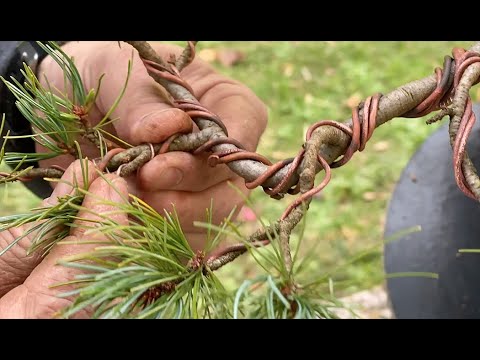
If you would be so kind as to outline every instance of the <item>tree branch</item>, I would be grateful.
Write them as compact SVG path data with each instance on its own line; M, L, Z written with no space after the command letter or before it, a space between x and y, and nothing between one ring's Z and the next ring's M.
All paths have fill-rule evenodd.
M436 77L432 75L423 79L410 82L382 96L379 103L376 127L380 126L396 117L400 117L414 108L432 93L436 86ZM192 151L197 147L209 140L226 137L221 128L214 122L207 119L198 118L194 121L202 131L199 133L182 135L175 139L169 147L168 151ZM322 126L314 131L319 134L321 141L319 155L330 164L344 153L350 142L350 137L340 130L332 126ZM248 182L252 182L266 172L269 166L258 161L241 159L227 163L230 169ZM183 86L170 80L157 76L151 76L172 95L175 100L185 100L198 103L195 97ZM125 155L119 154L114 157L108 165L108 170L115 170L121 165L127 163L137 157L140 153L147 152L146 158L151 157L149 145L140 145L134 148L126 150ZM136 48L142 58L156 62L168 68L168 64L160 58L147 42L139 41L126 41L131 45ZM268 188L274 188L281 183L285 176L290 170L291 164L286 164L261 185ZM214 152L226 152L238 150L237 146L230 144L221 144L213 147ZM299 171L290 178L285 188L293 187L299 181ZM480 51L480 42L471 48L472 51ZM344 123L351 128L353 120L349 119ZM316 166L316 173L322 170L321 166ZM160 148L155 144L156 151ZM362 109L359 116L363 115Z
M436 88L436 79L433 75L426 78L408 83L385 95L380 100L376 126L379 126L396 117L400 117L423 101ZM334 127L324 126L316 130L320 135L321 141L320 154L329 164L337 158L342 155L349 144L349 136ZM236 160L227 164L229 168L248 182L252 182L268 170L268 166L257 161L251 160ZM158 76L153 78L170 93L175 100L186 100L198 103L194 96L184 87L167 79ZM151 47L144 42L128 42L138 50L141 57L151 61L158 61L159 57ZM226 137L219 126L213 122L206 119L195 119L197 126L202 129L212 128L211 139L222 137ZM289 170L290 164L285 166L266 181L263 185L272 189L280 183ZM221 144L212 148L216 152L226 152L238 149L235 145L227 144ZM292 186L298 182L298 174L294 174L288 185ZM351 127L352 123L350 118L345 124ZM476 44L472 49L480 46L480 44ZM316 171L321 171L320 166Z
M470 97L469 92L471 88L477 81L480 75L480 63L474 63L466 69L459 83L452 102L453 116L451 119L449 128L450 142L453 149L458 133L459 127ZM465 178L469 187L476 199L480 199L480 180L477 174L476 170L467 153L466 152L461 160ZM466 146L467 137L462 140L466 143L462 146Z

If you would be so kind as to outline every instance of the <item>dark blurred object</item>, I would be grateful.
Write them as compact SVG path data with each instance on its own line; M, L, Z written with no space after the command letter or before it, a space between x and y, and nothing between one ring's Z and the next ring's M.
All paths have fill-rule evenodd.
M216 61L225 67L231 67L238 64L245 60L246 56L242 51L231 49L203 49L197 54L201 59L210 63Z
M241 62L245 59L245 54L242 52L237 50L225 49L226 50L221 50L217 52L217 61L221 63L223 66L227 67L231 67Z
M408 235L385 246L385 273L404 272L433 272L439 274L439 279L412 277L393 278L388 280L387 285L390 299L396 318L480 318L480 254L459 254L458 249L480 249L480 204L464 195L455 183L452 162L452 150L449 143L448 123L429 137L409 162L398 181L389 206L385 231L385 238L416 225L421 225L422 231ZM469 139L468 152L476 168L480 169L480 104L475 104L474 109L477 121Z

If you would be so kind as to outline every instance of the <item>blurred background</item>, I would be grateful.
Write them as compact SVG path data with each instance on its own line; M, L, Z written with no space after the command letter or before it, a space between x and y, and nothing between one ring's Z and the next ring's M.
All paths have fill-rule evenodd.
M434 68L442 65L444 56L451 53L453 47L470 47L473 42L397 42L335 42L331 41L287 42L258 41L254 42L199 42L196 55L209 62L221 72L249 86L266 104L269 110L269 124L257 151L266 156L273 162L294 156L303 142L305 130L313 123L322 119L345 120L350 117L352 108L367 97L377 92L386 93L405 83L433 74ZM314 253L308 267L312 273L321 274L340 264L345 264L337 281L344 285L336 287L337 295L341 296L382 285L385 277L382 262L383 225L390 197L403 168L418 147L441 123L427 126L423 119L401 119L394 120L378 128L362 153L357 153L345 167L333 171L331 183L313 201L308 212L301 253ZM270 199L260 188L251 192L251 210L243 211L239 218L246 233L258 227L256 216L270 222L276 220L293 198L287 197L280 201ZM39 204L39 200L20 184L11 184L0 189L0 215L26 211ZM233 265L225 267L221 274L229 287L235 288L245 279L254 276L258 268L245 256ZM480 89L471 95L474 101L480 101ZM349 261L360 252L366 253L356 261Z

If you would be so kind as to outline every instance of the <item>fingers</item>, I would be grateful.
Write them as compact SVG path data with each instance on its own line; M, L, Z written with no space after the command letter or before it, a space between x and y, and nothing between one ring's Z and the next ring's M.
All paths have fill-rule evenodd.
M254 151L257 147L260 138L265 129L267 121L267 111L265 106L253 92L245 86L220 74L203 61L196 59L182 74L195 90L195 94L200 97L201 103L218 115L227 126L230 137L238 140L250 151ZM206 164L207 156L193 156L189 154L178 152L173 152L157 156L144 166L138 174L138 180L141 187L153 191L163 190L202 191L236 175L224 164L213 168ZM178 48L163 44L155 44L156 51L160 53L178 52Z
M57 298L58 293L70 290L67 285L60 288L51 288L52 285L73 280L75 275L79 274L79 270L58 265L59 261L68 256L75 255L93 250L99 244L87 244L81 242L94 238L99 241L105 240L103 236L99 233L92 236L82 237L84 232L79 228L75 228L66 240L77 242L73 244L58 244L32 272L25 282L11 291L0 300L0 317L50 318L58 311L71 303L71 299ZM105 202L120 203L126 201L128 194L126 182L118 176L112 174L94 180L89 189L89 193L85 198L83 204L85 210L81 210L77 216L83 219L77 224L91 226L91 221L101 220L98 214L103 214L123 225L128 224L128 216L124 213L119 213L117 207ZM87 313L78 313L78 317L89 317Z
M207 163L208 155L193 155L189 153L181 152L172 152L157 156L142 167L138 172L137 179L140 188L150 192L165 190L174 190L195 192L202 191L224 181L231 179L236 176L226 165L221 164L215 167L210 167Z
M90 87L94 87L100 76L105 74L96 103L97 107L101 114L106 114L115 102L125 84L128 66L128 61L132 61L131 75L124 96L110 118L119 118L113 124L118 136L134 145L146 142L161 143L173 134L191 132L193 123L185 112L173 107L165 90L149 76L145 67L138 54L130 45L122 43L120 49L117 42L105 42L93 61L88 77Z
M161 143L174 134L191 132L193 124L189 116L183 111L173 107L165 90L150 77L137 52L128 44L123 44L120 50L115 42L105 46L104 50L99 55L99 75L105 72L104 84L97 101L97 106L102 114L106 114L114 102L124 86L128 61L132 59L132 72L123 98L111 117L120 119L113 123L118 136L134 145L146 142Z
M105 221L105 217L121 225L128 225L128 216L126 213L119 211L117 204L124 204L128 202L128 190L126 180L114 174L108 174L92 183L82 205L83 209L79 211L77 217L80 219L75 222L77 226L70 231L72 236L81 237L85 232L86 228L91 228L95 222ZM106 238L100 233L95 233L87 236L90 239L99 239ZM79 248L75 246L71 248L76 251Z
M258 144L260 137L265 130L267 124L268 114L266 106L262 101L253 91L243 84L219 73L209 64L197 57L191 64L182 71L182 76L192 87L198 100L211 111L218 115L227 127L230 136L243 143L247 150L254 151ZM178 56L181 50L179 47L168 44L156 43L151 44L159 54L166 54L173 53Z
M34 253L27 257L27 252L31 245L31 241L35 234L33 233L21 240L0 257L0 297L23 282L37 265L42 260L39 253ZM57 203L59 197L73 194L74 189L70 184L76 184L80 187L84 187L84 178L82 174L82 166L79 159L67 169L51 196L43 201L43 206L51 206ZM11 229L0 233L0 249L6 248L35 224L27 224L20 227ZM86 169L88 186L98 175L92 162L84 161L84 168Z
M127 77L128 61L132 61L131 74L124 95L110 118L118 120L113 123L117 135L124 140L134 145L146 142L160 143L175 133L181 133L190 132L192 128L192 120L184 112L173 107L165 90L150 77L137 52L129 44L121 43L121 49L117 42L81 41L67 43L62 48L70 56L74 58L87 91L91 89L97 89L100 77L104 75L95 106L91 111L89 119L94 125L108 112L124 88ZM60 68L50 56L41 62L39 71L42 84L46 85L43 74L47 77L52 88L64 89L64 78Z
M167 191L155 192L143 192L140 198L152 206L162 215L164 214L164 209L171 212L175 209L178 215L183 231L190 233L201 233L206 230L193 225L195 221L206 222L206 210L210 208L213 198L213 224L220 224L229 214L234 207L239 211L244 202L244 196L248 196L249 190L245 188L244 179L237 178L231 182L226 181L200 192ZM190 244L198 248L203 248L204 244L204 237L203 236L198 239L196 244Z
M98 246L98 244L82 244L83 236L87 230L93 229L95 224L99 222L104 221L105 217L122 225L128 224L128 218L127 214L119 211L117 205L128 201L128 193L126 181L114 174L108 174L104 176L97 178L90 186L82 204L82 208L77 215L78 220L75 221L75 227L73 227L70 234L79 241L75 244L58 244L37 268L46 268L62 257L89 251ZM94 231L87 236L88 240L95 240L102 241L106 239L104 235L99 232Z
M228 129L229 136L241 142L248 151L255 151L258 145L261 136L266 128L268 115L266 106L260 100L251 90L240 84L218 83L214 87L210 88L203 96L201 100L202 104L220 117Z

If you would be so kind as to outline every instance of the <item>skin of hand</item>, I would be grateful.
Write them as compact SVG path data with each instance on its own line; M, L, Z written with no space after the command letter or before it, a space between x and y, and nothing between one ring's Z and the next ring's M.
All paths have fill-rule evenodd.
M72 227L70 234L64 241L76 242L72 244L57 244L48 255L43 258L37 255L33 256L26 256L26 252L30 244L30 238L23 239L7 253L0 257L0 318L52 318L63 308L71 303L73 299L65 298L59 298L57 294L71 290L70 285L52 289L53 285L72 280L78 274L80 270L57 265L58 261L72 255L88 252L93 250L99 244L83 243L86 227L91 227L91 221L100 221L96 214L105 214L113 212L107 215L122 224L128 224L128 217L126 213L122 213L114 206L104 203L121 203L127 200L128 193L126 180L121 178L114 174L106 174L105 178L100 177L92 162L87 162L90 186L82 204L85 210L80 210L78 216L83 219L75 222L77 226L86 225L82 227ZM43 205L54 205L59 197L70 194L75 190L69 185L76 179L79 187L83 187L83 180L79 159L69 166L62 178L62 182L57 185L52 195L43 201ZM27 225L22 227L0 232L0 248L4 248L26 230ZM88 234L88 240L97 239L101 241L107 240L99 233ZM89 318L92 314L87 310L75 314L75 318ZM111 182L115 189L105 180Z
M89 114L89 120L93 125L99 122L112 105L120 93L126 78L128 62L133 56L131 76L124 97L110 118L118 119L106 130L133 145L144 143L161 143L173 134L198 130L186 113L173 107L164 89L149 76L137 53L130 44L114 42L82 42L69 42L61 48L73 58L87 90L96 88L101 75L105 74L96 102ZM211 169L207 164L207 155L194 156L184 152L171 152L158 155L127 180L129 191L146 202L162 214L164 210L172 211L174 206L190 244L194 250L203 249L205 242L205 231L193 225L193 221L205 221L206 210L213 200L213 222L219 224L236 206L237 214L243 204L243 198L233 186L245 195L249 194L243 180L223 164ZM267 110L261 100L246 86L220 74L204 61L197 58L180 74L191 85L198 100L223 120L231 137L240 141L248 151L255 151L267 124ZM45 76L53 88L64 89L64 78L60 68L50 56L40 63L39 77L45 86ZM178 56L183 48L169 44L150 43L163 58L172 53ZM39 162L41 167L59 165L65 168L75 159L69 155L64 155L56 158ZM79 139L85 154L91 159L99 156L98 150L84 139ZM37 144L37 152L47 151Z

